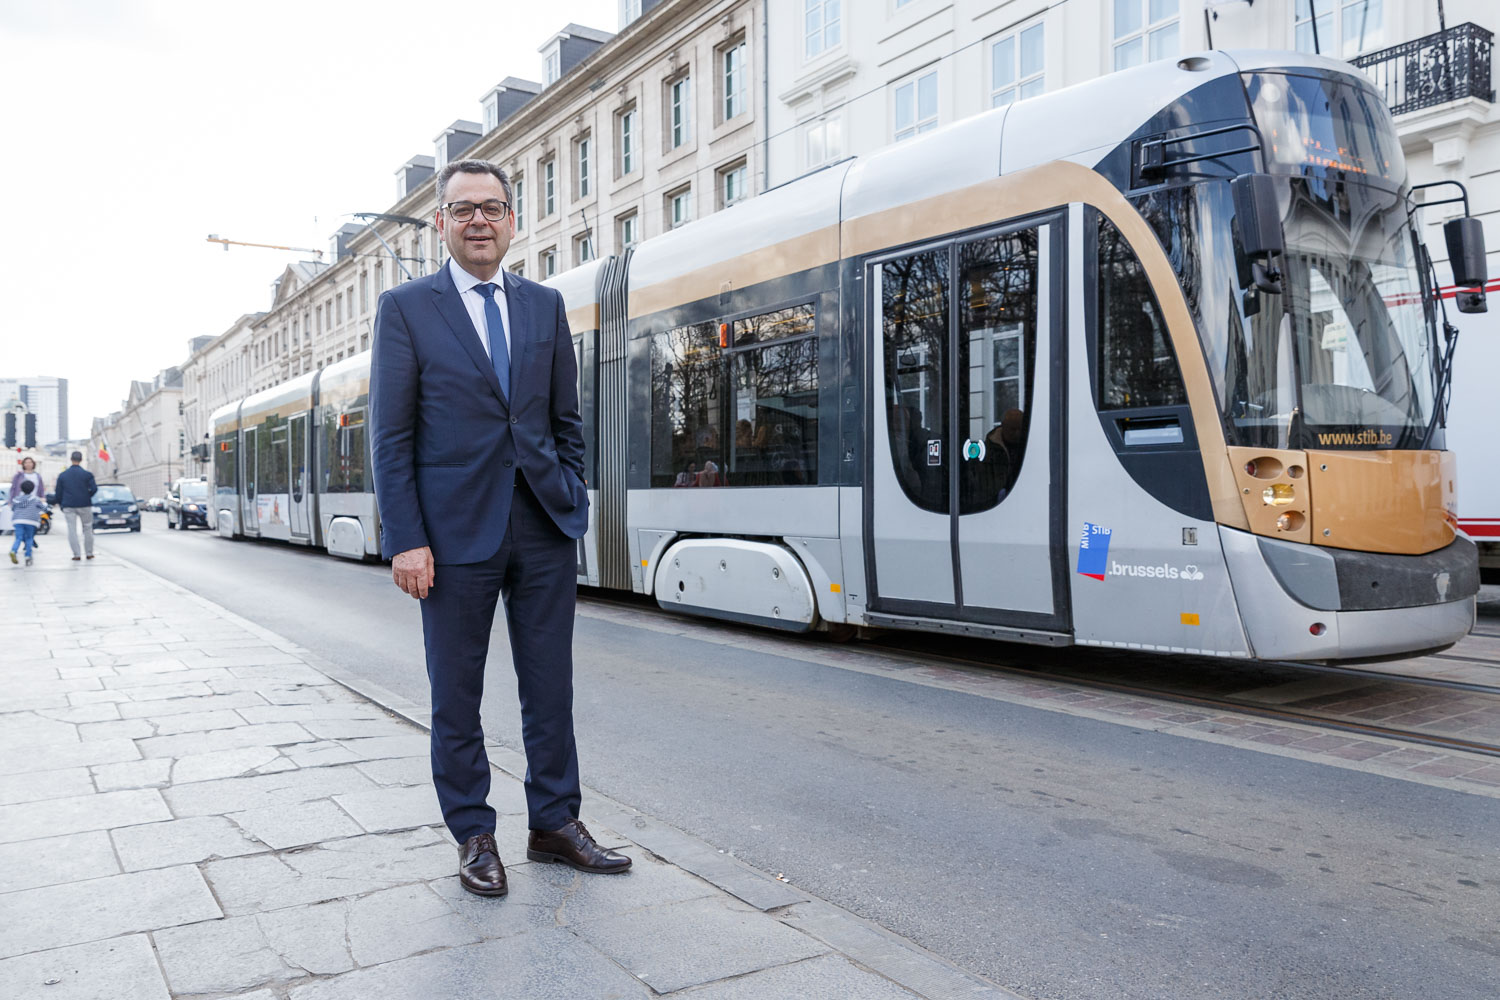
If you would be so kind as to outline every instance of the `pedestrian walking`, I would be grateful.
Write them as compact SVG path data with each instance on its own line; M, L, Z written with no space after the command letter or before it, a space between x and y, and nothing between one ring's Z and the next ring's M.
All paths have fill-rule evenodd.
M19 471L14 475L10 485L9 496L13 498L19 495L21 482L28 481L32 482L35 496L42 500L45 496L44 481L42 475L36 471L36 463L34 459L28 456L21 461Z
M45 504L45 492L43 476L36 470L36 463L34 458L27 456L21 460L20 469L13 477L7 498L16 498L20 493L20 486L22 482L29 481L33 483L33 489L35 496ZM39 547L39 543L33 540L33 547Z
M527 762L528 858L597 873L624 872L632 861L599 845L579 820L581 792L572 713L572 637L576 598L576 540L585 534L588 518L576 361L561 294L500 268L514 233L513 188L504 171L486 160L461 160L446 165L438 177L437 228L451 254L448 266L382 294L376 315L370 391L374 478L382 525L382 552L392 558L393 581L420 602L432 704L431 752L434 783L448 828L460 845L459 879L464 889L482 896L504 896L508 885L494 836L495 811L486 803L491 777L479 718L489 637L498 598L503 598L519 691Z
M79 538L80 524L84 542L82 555L88 559L94 559L92 497L97 491L97 484L92 473L82 467L82 452L73 451L70 457L72 464L57 477L56 485L57 506L63 509L68 529L68 536L73 561L79 561L81 557Z
M19 483L20 494L10 497L10 505L12 509L12 521L15 538L10 550L10 559L13 564L18 562L17 552L24 544L25 564L31 567L33 560L33 550L35 534L40 524L44 501L35 492L35 484L29 480L24 480Z

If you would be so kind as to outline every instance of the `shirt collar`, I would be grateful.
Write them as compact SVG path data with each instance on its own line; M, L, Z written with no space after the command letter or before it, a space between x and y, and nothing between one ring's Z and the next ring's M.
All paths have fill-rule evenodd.
M451 278L460 294L471 291L477 286L486 282L474 276L459 266L454 258L450 257L448 263ZM495 276L488 280L497 286L498 294L503 297L505 293L503 270L497 272Z

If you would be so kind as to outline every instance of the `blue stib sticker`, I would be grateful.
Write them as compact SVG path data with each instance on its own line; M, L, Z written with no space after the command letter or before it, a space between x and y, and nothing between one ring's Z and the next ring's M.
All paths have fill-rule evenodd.
M1081 534L1077 573L1102 581L1105 579L1108 566L1108 554L1112 529L1086 522Z

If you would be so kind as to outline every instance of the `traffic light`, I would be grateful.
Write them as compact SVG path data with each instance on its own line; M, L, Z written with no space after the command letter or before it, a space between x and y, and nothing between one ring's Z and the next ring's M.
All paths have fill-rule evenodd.
M5 415L4 448L13 448L17 446L16 433L16 414L8 411Z
M36 414L28 412L24 417L24 448L33 449L37 447L36 434Z

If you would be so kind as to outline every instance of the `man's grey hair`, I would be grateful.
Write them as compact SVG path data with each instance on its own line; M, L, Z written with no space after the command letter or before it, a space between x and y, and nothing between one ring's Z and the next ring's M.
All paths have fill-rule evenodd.
M475 174L489 174L497 178L505 192L506 200L513 210L515 206L511 182L505 171L497 165L489 161L481 159L463 159L449 162L438 175L437 188L440 206L447 202L446 187L451 178L459 172Z

